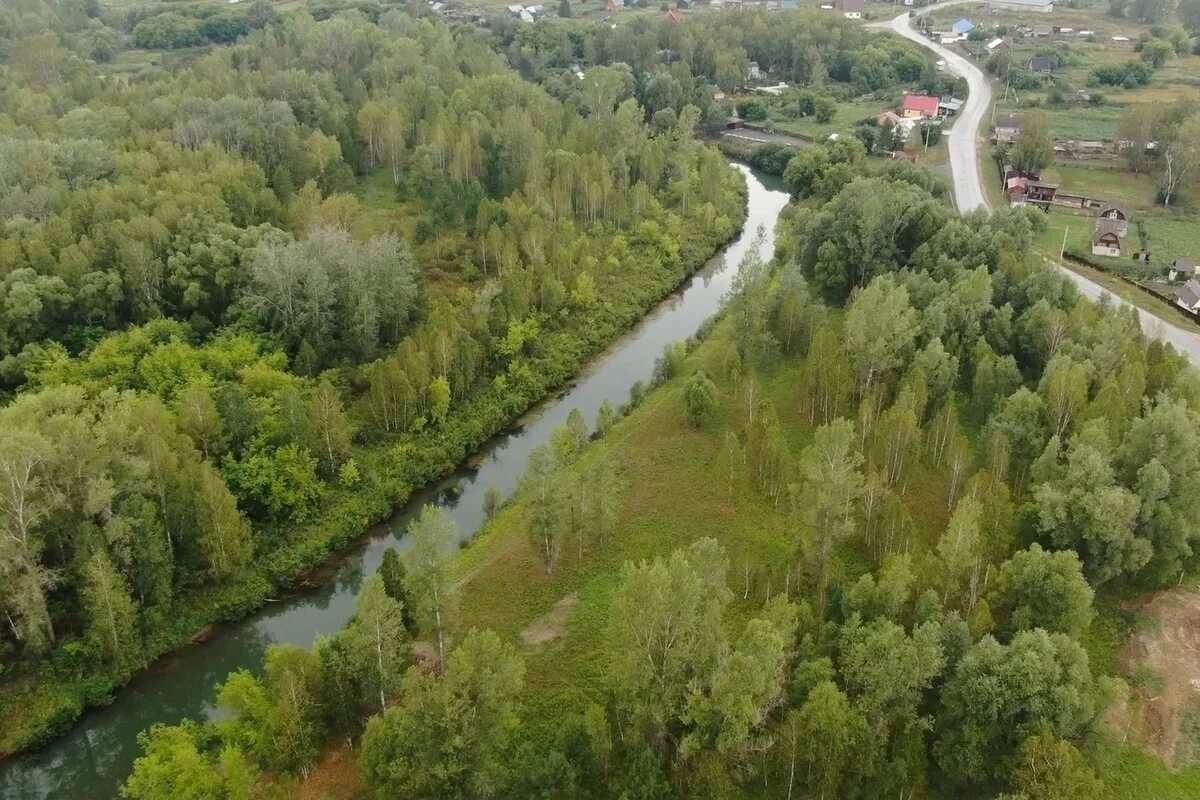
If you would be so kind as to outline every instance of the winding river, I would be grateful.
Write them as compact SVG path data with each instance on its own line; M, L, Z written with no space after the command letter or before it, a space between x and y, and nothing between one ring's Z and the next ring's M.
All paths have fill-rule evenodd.
M517 430L493 439L463 468L417 494L389 520L371 530L336 560L319 588L270 604L245 621L220 628L205 642L184 648L162 659L118 694L110 706L86 712L73 729L41 750L0 764L0 796L6 800L80 799L115 797L138 752L136 734L156 723L176 723L185 718L218 719L214 687L236 668L259 669L269 644L288 643L309 648L318 636L338 631L351 616L363 579L378 568L386 547L404 547L403 533L411 517L426 503L435 503L450 512L464 539L473 536L483 524L482 499L488 487L496 487L506 498L514 489L532 448L546 440L575 407L591 422L605 398L615 406L626 400L633 382L650 378L654 362L668 343L686 338L719 309L742 258L752 249L761 228L763 257L772 254L776 221L788 198L771 180L738 163L748 185L747 220L740 236L585 370L568 391L543 403Z

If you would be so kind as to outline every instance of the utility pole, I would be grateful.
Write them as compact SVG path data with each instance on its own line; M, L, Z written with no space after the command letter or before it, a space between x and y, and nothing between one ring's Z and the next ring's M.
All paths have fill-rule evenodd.
M1060 261L1063 260L1065 251L1065 244L1067 239L1067 235L1069 231L1069 224L1064 229L1064 234L1062 244L1060 248Z

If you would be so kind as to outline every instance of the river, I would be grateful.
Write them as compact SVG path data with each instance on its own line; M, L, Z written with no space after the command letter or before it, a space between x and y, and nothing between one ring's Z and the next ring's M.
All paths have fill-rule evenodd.
M322 587L274 602L240 623L220 627L207 641L184 648L164 658L118 693L110 706L88 711L67 734L40 750L0 764L0 796L6 800L70 799L114 797L138 753L136 734L156 723L174 724L185 718L218 719L214 687L236 668L260 669L268 645L283 642L309 648L317 637L338 631L351 616L363 579L379 568L385 548L405 546L402 536L411 517L426 503L435 503L450 512L464 540L474 535L484 523L483 495L492 486L505 497L512 493L532 448L545 441L576 407L591 424L604 399L616 406L626 400L634 381L650 379L654 362L669 342L685 339L718 310L742 260L762 230L762 255L768 259L773 251L775 221L788 199L772 179L737 163L748 184L747 219L741 235L590 365L566 392L543 403L518 429L493 439L465 467L418 493L388 521L372 529L337 559Z

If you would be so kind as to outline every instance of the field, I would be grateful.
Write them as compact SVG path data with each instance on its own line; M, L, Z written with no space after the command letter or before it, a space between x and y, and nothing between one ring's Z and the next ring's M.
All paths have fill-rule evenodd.
M997 88L997 113L1010 113L1041 106L1049 113L1055 135L1063 139L1112 140L1117 138L1117 120L1128 105L1163 104L1194 94L1200 86L1200 56L1189 55L1172 58L1156 72L1149 86L1133 90L1089 86L1093 70L1100 65L1123 63L1141 58L1134 50L1134 42L1151 28L1129 19L1118 19L1106 15L1106 4L1095 4L1090 7L1075 9L1057 5L1051 13L1041 14L989 10L977 5L958 6L929 13L928 17L936 29L965 17L984 28L1046 25L1071 27L1074 33L1044 38L1025 38L1014 41L1007 49L1017 63L1024 64L1033 56L1051 52L1060 54L1067 60L1063 67L1055 69L1045 90L1017 92L1002 85ZM1053 85L1063 88L1069 105L1050 105L1048 89ZM1091 106L1076 95L1081 90L1101 95L1101 102ZM1112 36L1128 36L1129 42L1113 42ZM1080 37L1078 31L1092 30L1093 36ZM977 50L983 43L970 42L965 46ZM978 59L981 65L988 60L985 54Z

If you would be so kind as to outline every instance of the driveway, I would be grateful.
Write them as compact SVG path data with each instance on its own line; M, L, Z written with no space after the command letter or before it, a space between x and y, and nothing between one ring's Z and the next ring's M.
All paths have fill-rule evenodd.
M912 27L912 18L906 12L890 20L874 23L868 27L891 30L933 52L946 61L946 67L952 74L967 78L970 93L948 138L955 204L960 213L989 208L980 177L978 152L979 132L992 97L991 85L981 70L967 58L944 47L923 36ZM1051 262L1056 264L1085 296L1096 301L1106 294L1117 306L1132 306L1136 310L1142 330L1146 335L1170 344L1187 356L1194 365L1200 365L1200 335L1194 330L1170 322L1114 296L1102 286L1056 262ZM967 3L975 0L951 0L920 9L926 11Z

